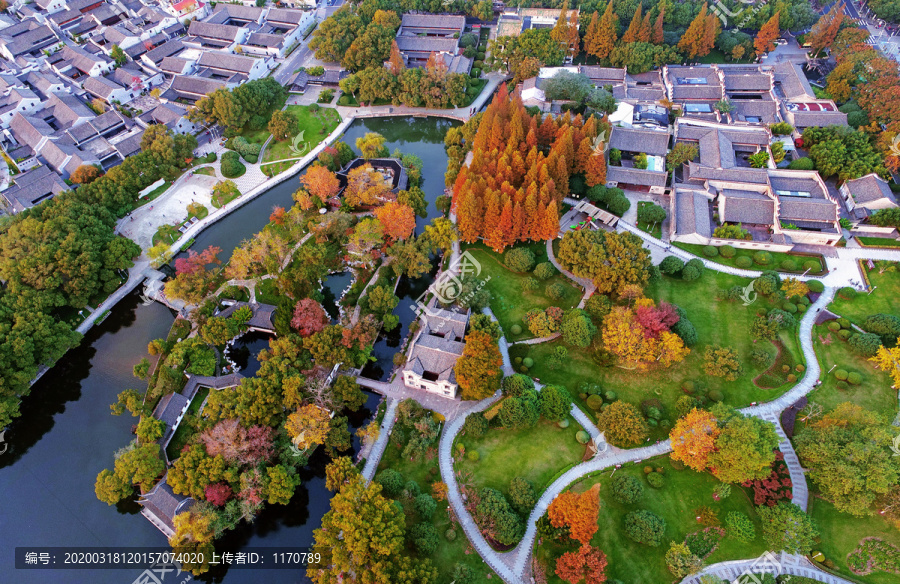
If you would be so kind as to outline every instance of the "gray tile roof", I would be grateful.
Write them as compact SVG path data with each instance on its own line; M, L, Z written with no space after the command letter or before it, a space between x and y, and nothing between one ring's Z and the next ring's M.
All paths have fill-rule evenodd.
M183 395L179 393L172 393L162 397L154 410L153 414L154 418L164 422L170 428L174 426L178 418L189 404L189 400Z
M237 302L223 310L216 315L225 318L229 317L238 309L245 306L250 307L252 311L252 315L250 319L246 324L250 327L267 330L274 332L274 325L272 321L276 307L272 305L264 304L257 304L255 307L245 302Z
M107 100L113 91L122 89L122 86L105 77L99 76L95 77L89 77L83 84L83 89L94 95Z
M679 189L676 193L675 209L676 221L676 233L681 234L696 234L709 238L712 234L710 221L709 200L706 196L698 193Z
M624 68L611 68L595 66L580 66L580 72L585 75L597 85L601 86L605 84L621 83L625 83L626 77L626 72Z
M630 128L614 127L610 140L610 147L623 151L634 152L643 152L649 155L665 156L669 148L670 134L666 131L659 131Z
M247 45L271 48L276 48L281 47L284 43L284 35L260 33L256 32L251 34L245 43Z
M774 224L775 210L775 201L765 195L751 191L724 189L719 195L724 201L723 212L719 219L723 222L768 225Z
M188 28L188 34L203 38L207 38L225 41L234 41L240 33L241 29L240 27L193 20ZM230 5L220 5L223 6L232 6Z
M412 14L406 13L402 15L401 25L403 28L426 29L446 29L462 31L465 26L465 16L459 15L418 14Z
M741 168L722 169L704 166L694 162L688 162L688 174L686 178L692 179L723 180L756 184L768 184L768 175L764 169Z
M724 83L726 91L769 91L772 86L772 81L768 75L761 73L739 73L726 71L724 77Z
M271 8L266 16L266 21L269 22L298 25L305 12L301 10L276 8Z
M204 51L198 62L200 66L223 70L248 74L257 62L254 58L216 51Z
M46 166L41 166L22 173L13 177L15 184L9 187L0 193L14 212L20 212L70 189L59 175Z
M174 78L171 89L175 90L179 95L183 94L193 96L205 96L220 88L224 88L225 84L216 80L187 75L179 75Z
M184 72L187 65L191 63L189 60L177 57L165 57L158 65L161 70L166 73L180 74Z
M814 98L815 94L805 75L802 71L800 64L785 61L776 64L774 74L778 89L784 98L791 99L795 99L803 97Z
M838 220L838 212L837 205L833 202L822 199L810 199L791 197L779 196L780 202L779 214L781 219L793 222L792 220L815 221L833 222Z
M651 186L666 187L668 175L666 172L660 172L643 169L639 169L615 166L609 166L607 173L607 180L616 182L622 184L627 184L641 186Z
M873 173L860 178L846 181L846 186L857 205L865 206L866 204L883 200L894 206L897 206L896 198L890 189L888 183Z
M464 343L445 339L431 335L423 334L418 338L410 355L406 369L411 370L420 375L427 373L435 374L438 380L445 380L455 383L455 377L453 369L458 358L462 355L465 345Z
M181 51L184 47L183 43L179 40L172 40L174 41L167 42L147 52L145 56L154 63L158 64L166 57L172 56Z
M400 52L456 52L458 45L458 40L453 38L408 36L402 35L395 38Z
M847 125L847 115L839 111L826 112L828 111L809 112L803 111L791 111L793 118L795 127L800 128L804 128L817 126L840 125Z
M167 479L165 475L149 492L141 496L138 502L143 506L145 511L148 512L170 529L174 531L174 517L178 514L188 510L197 502L193 499L183 495L177 495L167 483Z

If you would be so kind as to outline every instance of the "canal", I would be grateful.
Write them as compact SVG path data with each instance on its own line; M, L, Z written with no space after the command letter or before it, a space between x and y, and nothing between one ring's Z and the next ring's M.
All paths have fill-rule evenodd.
M110 415L109 407L121 390L142 387L144 383L132 376L132 367L145 355L149 341L166 335L175 315L160 303L144 304L137 292L120 301L103 322L91 329L79 347L68 352L35 386L21 404L21 415L6 431L0 453L0 528L3 534L4 555L0 565L0 582L15 584L47 583L62 584L126 584L137 580L141 570L15 571L12 554L16 546L76 546L129 547L166 546L165 537L140 515L138 505L131 503L109 506L95 499L94 478L104 468L112 468L114 452L129 443L136 418ZM319 450L301 474L302 483L288 506L268 505L252 525L245 524L218 542L216 549L238 551L246 547L298 547L312 544L312 531L319 526L331 495L324 487L324 469L328 459ZM343 139L355 149L355 139L372 130L384 134L390 151L396 147L423 159L423 189L429 204L429 218L417 220L417 233L438 213L432 202L443 192L443 173L447 169L442 136L455 122L432 118L364 119L351 125ZM214 245L223 249L222 258L228 257L236 246L264 227L274 206L290 207L298 183L296 176L244 206L197 237L195 250ZM390 368L390 360L414 315L410 305L427 285L427 279L400 283L401 303L395 311L402 318L393 349L388 335L376 343L376 366ZM259 571L233 570L214 579L227 584L259 583ZM307 582L301 571L268 570L265 574L266 584ZM373 416L379 397L371 393L364 408L349 416L352 428L358 428ZM347 284L334 282L333 292L339 293ZM354 454L360 444L354 435Z

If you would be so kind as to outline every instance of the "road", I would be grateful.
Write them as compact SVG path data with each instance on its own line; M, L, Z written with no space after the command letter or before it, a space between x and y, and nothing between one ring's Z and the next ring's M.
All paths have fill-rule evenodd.
M312 37L311 35L305 40L301 41L301 46L294 50L281 64L272 77L281 84L285 85L290 77L298 69L306 64L312 58L312 53L307 44ZM316 9L316 20L320 23L343 6L344 0L321 0Z

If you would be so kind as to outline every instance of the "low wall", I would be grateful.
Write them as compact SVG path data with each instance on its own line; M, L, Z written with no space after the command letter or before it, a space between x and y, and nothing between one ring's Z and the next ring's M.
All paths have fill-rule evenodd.
M790 252L794 245L784 244L778 244L771 242L765 242L741 240L736 240L717 238L710 238L710 245L717 245L715 246L728 245L741 249L749 249L770 251L777 252Z
M869 237L885 237L896 238L898 234L898 230L893 227L883 227L872 225L861 224L851 229L851 235Z

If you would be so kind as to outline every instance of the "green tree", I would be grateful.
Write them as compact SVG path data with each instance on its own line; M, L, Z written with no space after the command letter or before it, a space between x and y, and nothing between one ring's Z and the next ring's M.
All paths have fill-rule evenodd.
M646 422L637 407L632 404L620 400L614 402L604 409L598 419L598 427L603 430L605 439L611 444L621 447L626 447L641 443L648 437L649 432Z
M121 67L123 65L127 62L127 57L125 53L119 45L113 45L111 50L110 55L115 62L117 66Z
M445 254L452 249L453 243L459 240L459 234L455 225L450 219L443 217L439 217L434 219L431 223L425 226L424 234L434 250L442 250Z
M205 500L205 493L206 487L213 483L221 481L225 475L226 467L225 461L221 454L214 457L209 456L202 445L194 444L181 454L168 472L167 481L175 493L190 496L197 500Z
M676 578L681 579L697 572L702 568L702 560L692 552L685 543L678 543L672 542L670 547L665 556L666 565L669 570Z
M776 551L784 551L790 554L809 554L819 534L816 524L801 508L794 504L781 501L772 507L762 506L757 508L762 523L763 535L769 549Z
M708 456L708 464L714 475L724 483L741 483L749 480L764 479L770 475L775 456L774 450L779 443L780 439L772 423L753 416L746 416L723 404L717 404L711 409L718 422L720 431L715 443L716 449Z
M628 537L634 541L648 545L652 547L656 547L660 545L664 538L666 526L666 521L654 513L647 510L641 510L628 513L625 517L625 532Z
M829 501L833 502L837 510L857 516L873 514L872 506L878 496L885 495L900 477L900 463L890 450L894 436L893 427L878 414L851 403L843 403L820 419L808 425L795 438L798 453L807 471L807 475Z
M300 479L296 475L295 468L279 464L280 465L270 466L266 468L266 479L264 485L264 492L268 502L271 504L278 504L287 505L292 497L296 488L300 483Z
M565 419L571 409L572 399L566 388L556 385L547 385L541 391L539 395L541 416L547 420L558 421Z
M598 331L586 311L577 308L572 308L564 314L561 326L562 337L565 343L578 347L583 348L587 348Z
M142 444L147 444L155 442L163 436L166 427L165 423L150 416L143 416L138 425L136 433L139 440Z

